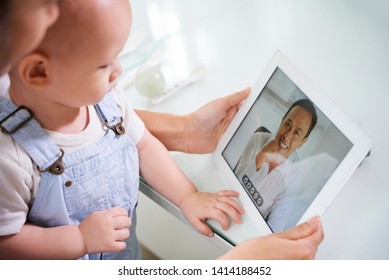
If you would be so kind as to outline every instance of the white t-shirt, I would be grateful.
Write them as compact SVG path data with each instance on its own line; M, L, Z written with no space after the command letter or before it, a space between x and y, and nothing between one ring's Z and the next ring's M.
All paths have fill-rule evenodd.
M0 76L0 96L1 96L5 95L8 90L9 84L10 84L9 77L7 74L3 74L5 75Z
M296 154L292 154L289 158L285 160L273 170L269 173L269 165L266 161L259 170L256 170L256 157L260 150L270 141L276 137L270 133L262 132L257 132L252 135L241 156L235 169L235 173L241 181L244 175L248 176L248 177L256 189L263 200L263 204L258 208L265 219L270 212L274 203L277 199L285 190L287 182L286 180L287 176L291 169L293 162L296 158Z
M36 195L40 183L41 175L27 153L9 136L5 134L0 134L0 236L8 235L18 233L26 221L31 202ZM96 142L104 136L106 132L106 128L101 121L93 105L88 107L90 121L85 130L77 134L67 134L46 130L49 135L54 141L58 147L64 150L65 154L76 151L91 145ZM130 106L127 101L124 92L118 87L114 89L115 96L122 110L123 118L123 123L127 133L136 146L146 131L143 123ZM0 96L7 96L8 93L0 92Z

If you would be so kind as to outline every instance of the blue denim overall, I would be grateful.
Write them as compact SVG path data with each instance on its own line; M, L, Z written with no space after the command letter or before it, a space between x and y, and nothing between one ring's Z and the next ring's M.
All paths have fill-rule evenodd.
M139 184L139 166L137 149L129 137L124 133L124 129L121 125L121 111L111 92L95 107L100 117L109 129L104 137L91 146L69 154L64 154L38 123L25 108L17 108L10 100L0 97L0 110L1 128L3 132L8 132L15 141L24 148L42 173L41 182L36 196L29 213L27 221L43 227L52 227L73 224L78 224L92 212L108 209L114 207L121 207L127 209L132 219L132 224L130 228L130 237L126 241L127 245L125 250L115 253L92 254L86 255L81 259L141 259L139 247L135 234L136 218L135 208L137 203Z

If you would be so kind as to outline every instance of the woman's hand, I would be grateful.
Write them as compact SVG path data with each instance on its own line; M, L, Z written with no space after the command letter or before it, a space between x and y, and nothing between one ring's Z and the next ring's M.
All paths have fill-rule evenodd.
M318 247L324 238L324 235L321 223L319 217L314 217L308 221L294 228L278 233L256 238L250 239L239 244L221 257L219 259L257 259L278 260L301 259L314 259Z

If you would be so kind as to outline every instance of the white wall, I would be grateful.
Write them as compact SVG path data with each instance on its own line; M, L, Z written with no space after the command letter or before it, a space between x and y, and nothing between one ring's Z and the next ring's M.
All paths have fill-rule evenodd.
M372 153L353 174L322 217L326 236L317 254L318 259L389 259L389 244L387 236L389 229L389 205L387 201L389 194L387 173L388 169L387 158L389 154L389 136L386 123L389 119L388 100L389 31L389 0L329 0L323 1L301 0L245 0L241 1L209 0L190 1L186 0L132 0L134 16L134 30L144 29L150 32L149 41L170 43L168 51L163 62L165 68L176 74L170 80L186 75L195 64L206 63L208 72L195 85L178 93L173 98L158 106L153 106L132 88L127 89L134 107L181 114L192 111L213 98L220 97L254 84L262 70L276 49L280 49L308 76L353 120L374 139ZM157 216L161 218L147 228L141 225L139 235L151 237L147 243L153 248L157 248L159 241L151 236L161 232L174 243L178 242L176 236L164 230L172 227L170 222L162 222L169 217L141 202L145 206L139 220ZM174 225L174 232L178 234L186 228ZM169 246L162 250L167 256L172 250ZM136 56L129 56L125 59L129 64ZM190 243L191 238L184 238L182 244ZM173 258L186 258L188 256L178 255ZM143 49L143 56L151 52Z

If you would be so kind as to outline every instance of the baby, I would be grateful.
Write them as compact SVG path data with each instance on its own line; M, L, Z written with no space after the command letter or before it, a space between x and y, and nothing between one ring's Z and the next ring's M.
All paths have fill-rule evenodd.
M0 253L6 258L75 259L140 259L140 254L135 233L139 173L151 186L173 203L178 206L189 221L198 231L212 237L212 231L204 222L209 218L218 220L225 230L228 226L228 216L238 224L243 210L234 199L238 194L232 191L221 191L215 194L198 192L196 188L176 165L163 145L145 129L144 125L126 102L124 94L116 84L121 71L118 56L127 39L131 24L131 11L128 0L82 0L78 1L64 0L60 3L60 18L49 30L46 37L37 50L24 57L10 72L11 85L8 96L0 99L0 123L3 133L0 138L0 176L1 180L0 197Z

